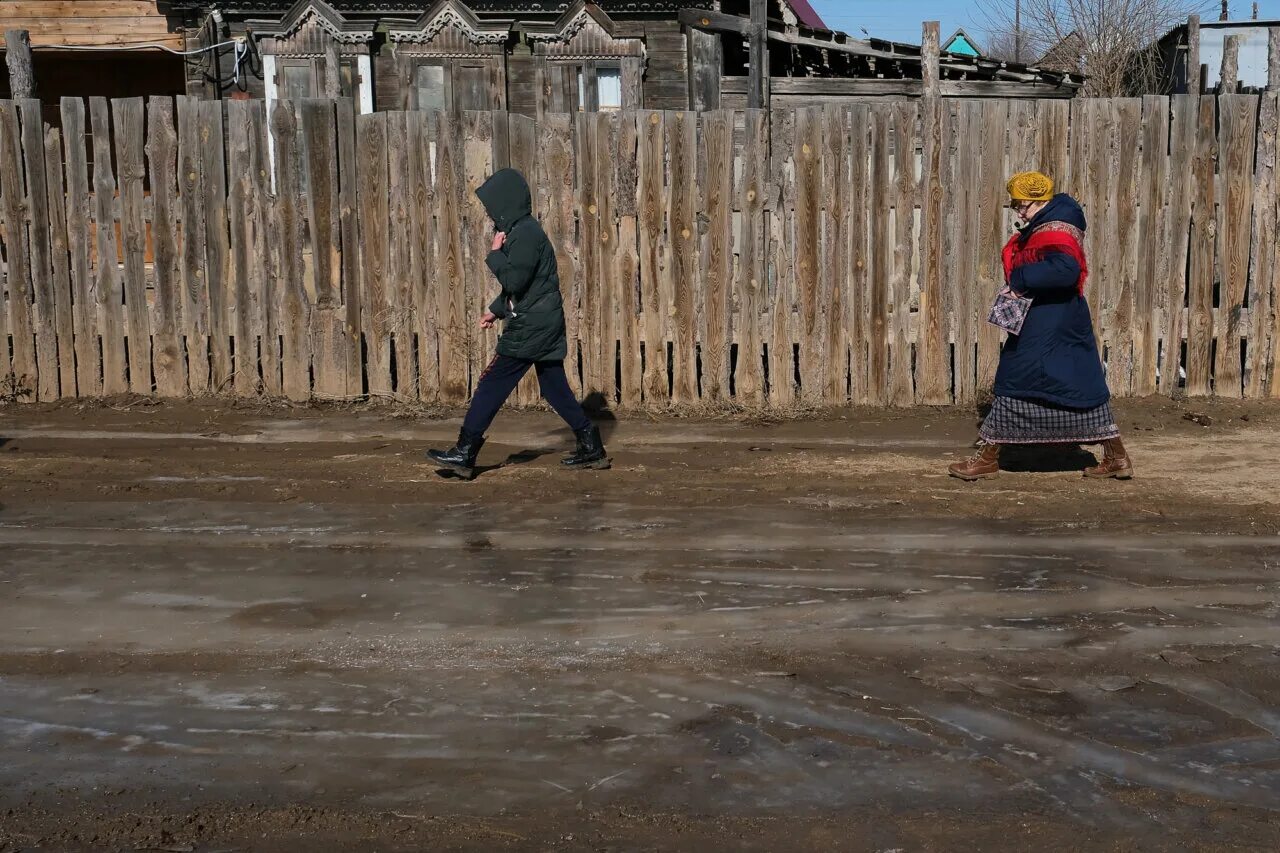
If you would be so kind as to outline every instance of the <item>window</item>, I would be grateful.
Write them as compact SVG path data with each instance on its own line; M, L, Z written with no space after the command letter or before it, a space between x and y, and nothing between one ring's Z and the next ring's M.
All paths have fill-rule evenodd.
M278 85L279 97L284 100L296 100L315 97L317 90L316 70L313 63L308 60L283 60L279 68L278 79Z
M470 63L456 59L446 59L426 64L419 64L413 72L409 106L421 110L450 110L457 114L467 111L484 111L494 108L490 87L490 66Z
M616 65L603 65L591 62L577 67L577 90L576 107L577 111L620 111L623 105L621 68Z
M617 111L622 109L622 91L621 70L617 68L599 68L597 74L598 107L602 111Z
M441 65L419 65L416 70L414 84L415 107L419 110L435 110L442 111L447 108L447 102L445 86L445 68Z
M457 112L489 110L490 106L488 95L488 76L484 67L471 65L455 65L454 88Z
M279 57L277 61L277 76L278 98L290 100L319 97L323 96L324 84L321 59ZM340 96L344 98L358 98L360 76L356 66L357 61L355 57L340 57L339 62L339 80Z

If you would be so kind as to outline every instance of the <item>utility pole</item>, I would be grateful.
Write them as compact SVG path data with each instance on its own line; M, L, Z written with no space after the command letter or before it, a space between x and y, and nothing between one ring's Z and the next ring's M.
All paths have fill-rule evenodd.
M1015 0L1015 19L1014 26L1015 52L1014 59L1015 63L1021 64L1022 60L1022 54L1021 15L1021 0Z
M1222 0L1220 16L1220 21L1224 22L1229 20L1229 0Z

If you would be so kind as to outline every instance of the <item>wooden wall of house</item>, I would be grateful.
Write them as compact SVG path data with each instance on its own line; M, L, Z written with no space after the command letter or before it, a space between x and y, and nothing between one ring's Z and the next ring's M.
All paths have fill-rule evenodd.
M690 108L689 39L677 21L627 21L619 23L619 37L645 39L645 52L641 107L656 110L681 110ZM549 80L539 74L540 62L527 45L518 44L506 54L506 87L497 82L495 91L505 99L505 108L516 113L537 117L540 101L544 112L550 109L551 88ZM374 109L381 111L405 109L408 105L404 71L388 45L383 43L371 59L374 80ZM259 58L255 52L241 68L240 83L235 85L234 52L226 48L220 53L217 76L223 98L245 97L260 98L265 97L265 84ZM204 98L218 97L210 63L187 63L187 94ZM195 49L207 43L207 32L192 31L185 44L186 49ZM232 20L223 39L246 35L243 22ZM494 109L504 105L495 100Z
M541 95L539 83L539 61L527 44L518 44L507 57L507 92L510 112L533 117L538 116L538 106Z
M107 46L154 42L179 50L183 43L180 21L161 12L157 0L3 0L0 4L0 30L23 29L30 31L32 45L36 47L49 47L71 45Z
M647 61L647 68L643 83L643 104L645 109L662 110L681 110L689 108L688 41L681 25L674 21L646 21L644 27Z

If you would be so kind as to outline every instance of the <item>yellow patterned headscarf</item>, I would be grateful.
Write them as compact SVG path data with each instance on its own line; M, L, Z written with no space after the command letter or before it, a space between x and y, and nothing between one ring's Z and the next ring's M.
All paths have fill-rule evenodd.
M1015 201L1032 202L1043 202L1052 199L1054 186L1052 179L1041 173L1032 171L1017 174L1009 179L1007 187L1010 198Z

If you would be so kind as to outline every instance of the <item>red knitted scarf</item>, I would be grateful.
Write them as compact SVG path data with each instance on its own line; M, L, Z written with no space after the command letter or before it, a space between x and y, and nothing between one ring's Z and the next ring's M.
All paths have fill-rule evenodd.
M1080 267L1080 274L1077 284L1078 292L1083 295L1088 272L1083 244L1084 235L1081 230L1065 222L1052 221L1037 226L1025 240L1022 233L1015 233L1005 246L1002 254L1006 280L1010 277L1013 270L1025 264L1039 262L1052 252L1062 252L1074 258Z

